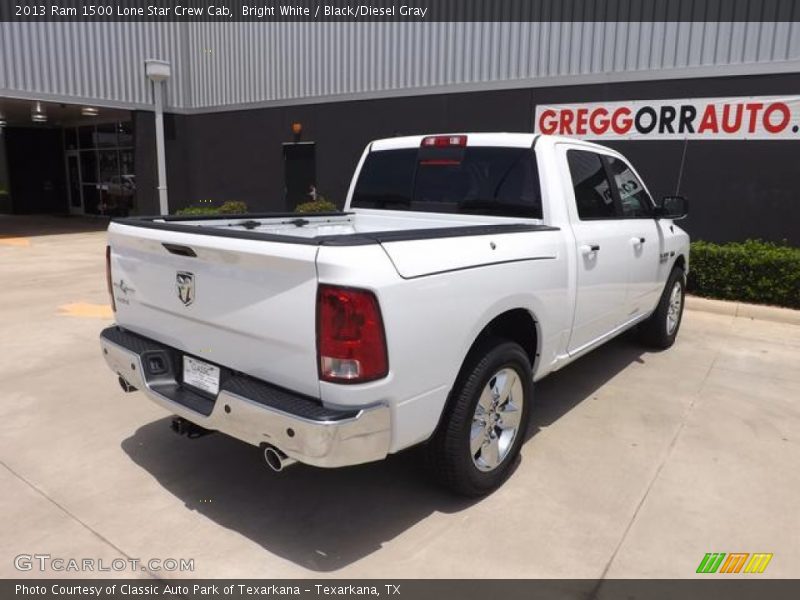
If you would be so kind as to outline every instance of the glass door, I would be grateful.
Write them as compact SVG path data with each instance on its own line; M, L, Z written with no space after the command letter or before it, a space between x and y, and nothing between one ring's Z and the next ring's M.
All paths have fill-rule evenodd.
M64 137L70 213L76 214L110 216L127 216L135 207L135 179L133 130L131 122L110 122L66 128Z
M70 214L85 214L82 193L80 165L79 155L77 151L68 151L66 155L67 159L67 172L69 200L69 210Z

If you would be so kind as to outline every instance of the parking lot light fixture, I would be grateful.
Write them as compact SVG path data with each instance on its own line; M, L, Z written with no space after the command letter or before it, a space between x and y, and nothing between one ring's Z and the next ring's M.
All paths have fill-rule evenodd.
M166 177L166 166L163 119L163 92L164 83L171 75L171 66L169 62L147 58L145 62L145 74L153 84L157 162L159 205L160 213L164 215L169 214Z

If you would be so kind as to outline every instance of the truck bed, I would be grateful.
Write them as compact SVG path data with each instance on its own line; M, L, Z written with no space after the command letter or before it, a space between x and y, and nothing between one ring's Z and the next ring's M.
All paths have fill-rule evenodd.
M292 213L276 213L220 216L198 216L132 217L114 220L120 224L168 231L255 240L314 245L340 245L344 246L378 244L386 242L534 231L551 231L555 229L532 219L525 220L475 215L450 215L381 210L377 211L360 210L352 212L320 213L311 215Z

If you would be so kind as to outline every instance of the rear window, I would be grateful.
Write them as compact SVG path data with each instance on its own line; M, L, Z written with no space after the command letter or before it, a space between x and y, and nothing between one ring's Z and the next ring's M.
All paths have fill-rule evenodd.
M527 218L542 218L542 210L539 178L534 152L529 148L485 147L426 149L414 148L371 152L366 159L356 184L351 206L355 208L380 208L429 212L475 214L497 216L515 216Z

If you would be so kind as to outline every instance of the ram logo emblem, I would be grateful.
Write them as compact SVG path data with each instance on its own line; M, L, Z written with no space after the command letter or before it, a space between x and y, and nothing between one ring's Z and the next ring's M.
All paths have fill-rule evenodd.
M190 272L185 272L179 271L176 275L176 284L178 296L182 303L187 307L192 304L195 298L195 291L194 274Z

